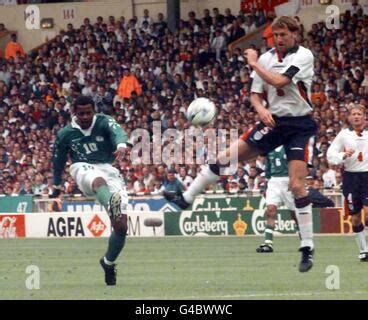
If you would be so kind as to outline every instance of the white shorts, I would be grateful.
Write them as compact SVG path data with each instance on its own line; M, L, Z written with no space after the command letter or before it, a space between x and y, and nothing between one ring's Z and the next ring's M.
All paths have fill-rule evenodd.
M103 178L106 182L111 193L121 191L125 192L125 185L124 181L121 176L118 169L114 168L111 164L91 164L84 162L78 162L71 165L70 169L70 173L73 178L76 182L80 190L87 196L94 196L95 194L92 189L92 185L93 181L97 178Z
M289 177L272 177L268 182L267 186L266 195L266 205L274 205L277 207L284 205L290 210L295 211L295 206L294 199L293 195L289 189Z

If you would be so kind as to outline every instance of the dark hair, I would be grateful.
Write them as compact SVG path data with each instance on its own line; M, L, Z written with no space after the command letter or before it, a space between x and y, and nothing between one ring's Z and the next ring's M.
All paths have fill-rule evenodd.
M76 98L74 105L75 109L78 106L82 106L90 104L93 106L94 106L94 102L92 98L89 96L83 95L81 95Z

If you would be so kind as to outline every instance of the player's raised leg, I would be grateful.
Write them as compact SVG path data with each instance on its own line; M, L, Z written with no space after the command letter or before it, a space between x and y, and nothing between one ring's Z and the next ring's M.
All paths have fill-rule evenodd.
M205 190L208 186L218 181L222 172L220 168L224 168L235 161L242 160L248 160L253 158L260 154L260 151L254 148L242 139L239 139L231 144L224 153L219 155L216 164L210 164L203 167L201 171L186 191L183 193L174 194L166 191L164 191L164 197L169 201L174 203L183 209L188 208L198 194ZM236 154L236 159L231 158Z

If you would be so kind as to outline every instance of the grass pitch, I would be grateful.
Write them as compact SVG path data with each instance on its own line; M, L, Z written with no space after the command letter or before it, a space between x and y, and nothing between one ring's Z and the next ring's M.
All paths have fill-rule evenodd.
M123 255L118 258L118 278L116 287L106 287L103 280L103 273L98 261L106 249L107 239L18 239L0 240L0 299L98 299L161 300L174 299L183 300L194 299L225 300L277 299L368 299L368 285L365 280L368 273L368 262L358 262L356 240L350 236L320 236L315 238L316 247L315 264L312 270L304 274L299 273L297 267L301 256L297 250L299 242L295 236L275 238L275 252L271 254L259 254L254 250L263 241L262 237L177 237L155 238L128 238ZM40 271L40 290L30 290L26 288L27 275L26 268L30 265L36 265ZM331 275L325 271L329 265L337 265L339 272L340 290L330 290L326 288L326 279Z

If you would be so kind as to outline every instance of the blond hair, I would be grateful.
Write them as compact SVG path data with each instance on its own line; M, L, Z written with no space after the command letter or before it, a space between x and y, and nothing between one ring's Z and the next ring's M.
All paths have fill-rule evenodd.
M366 109L364 105L356 103L351 103L347 106L348 112L349 110L349 115L351 115L352 111L356 109L357 109L363 112L364 113L366 113Z
M285 16L280 16L282 17L278 17L272 24L272 30L278 29L285 28L292 32L299 32L300 30L300 25L297 20L291 17Z

